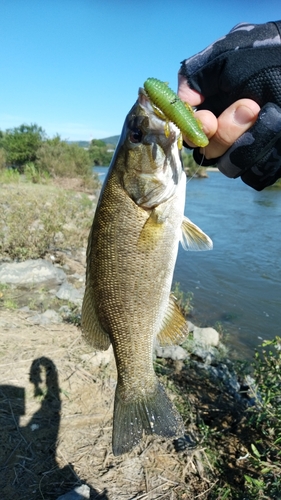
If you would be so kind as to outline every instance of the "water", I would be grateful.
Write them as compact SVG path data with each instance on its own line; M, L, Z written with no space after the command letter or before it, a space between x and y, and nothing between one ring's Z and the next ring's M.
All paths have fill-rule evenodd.
M99 180L100 180L102 184L103 182L104 181L108 171L108 167L106 166L95 166L94 168L93 166L93 171L98 174Z
M281 261L280 257L281 243L280 223L281 219L281 190L265 190L259 193L242 183L240 179L235 180L229 179L218 172L208 172L209 179L193 179L187 185L185 214L212 238L215 248L209 252L184 252L180 247L174 280L180 282L182 289L193 292L194 315L192 321L203 326L215 326L218 321L228 335L227 343L240 355L252 358L253 348L260 344L262 339L271 339L276 335L280 335L281 297Z
M281 215L281 190L265 190L259 193L247 186L239 179L235 180L229 179L218 172L208 172L209 179L192 179L187 185L185 214L212 238L215 248L209 252L186 252L180 247L173 282L179 282L182 290L192 292L194 308L191 321L200 326L215 326L219 322L227 336L227 345L241 357L252 358L253 348L258 346L262 339L272 339L276 335L281 335L280 319L281 315L281 233L280 229ZM96 167L102 181L107 171L106 167Z

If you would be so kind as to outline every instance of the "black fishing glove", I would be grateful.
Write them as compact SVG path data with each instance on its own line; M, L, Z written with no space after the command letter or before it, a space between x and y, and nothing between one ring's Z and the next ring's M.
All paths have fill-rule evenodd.
M235 27L224 37L214 43L198 54L186 60L181 63L180 74L186 77L189 87L196 90L204 96L205 100L197 109L208 109L218 117L226 108L239 99L244 98L249 98L257 102L261 108L258 119L254 125L237 140L222 157L209 160L204 160L197 147L194 151L194 157L196 162L205 166L215 164L226 176L235 178L240 176L244 182L259 191L275 182L281 175L281 21L258 25L248 24L240 24Z

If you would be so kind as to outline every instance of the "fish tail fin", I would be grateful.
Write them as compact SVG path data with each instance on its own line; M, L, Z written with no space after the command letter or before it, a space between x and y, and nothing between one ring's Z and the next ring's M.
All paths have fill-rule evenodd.
M116 389L114 411L112 444L113 452L115 456L128 452L140 442L144 433L148 435L153 434L169 438L184 435L184 425L181 417L168 397L162 384L157 379L155 390L152 394L140 396L141 397L126 401L122 398L118 384Z

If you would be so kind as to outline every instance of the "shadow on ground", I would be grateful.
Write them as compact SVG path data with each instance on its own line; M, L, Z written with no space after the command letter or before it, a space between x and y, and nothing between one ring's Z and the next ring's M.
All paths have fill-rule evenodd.
M52 360L46 357L40 357L32 362L30 370L30 380L34 386L34 396L41 401L41 406L31 417L26 426L20 427L20 417L25 415L25 388L9 385L0 385L0 491L2 500L53 500L86 482L78 477L71 463L61 469L56 460L56 450L60 420L61 404L57 370ZM107 492L100 493L90 486L90 499L108 500Z

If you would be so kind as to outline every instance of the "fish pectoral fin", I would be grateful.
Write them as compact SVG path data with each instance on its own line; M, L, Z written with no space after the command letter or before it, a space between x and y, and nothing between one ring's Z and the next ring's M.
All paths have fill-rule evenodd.
M139 248L145 250L148 248L153 248L158 242L161 237L163 230L163 225L166 219L166 215L162 216L160 212L157 211L157 209L153 209L151 212L142 229L139 236L138 243Z
M184 435L184 427L182 419L167 395L161 383L156 378L155 383L155 389L152 393L139 395L136 394L135 398L127 401L123 399L120 390L119 384L117 384L115 396L112 443L113 453L115 456L124 454L132 450L141 440L144 432L146 435L155 434L169 438L174 437L179 437Z
M98 350L107 350L109 347L111 342L108 334L101 326L95 311L92 295L90 287L86 285L85 293L83 298L82 311L81 323L83 336L88 343L94 348Z
M181 227L182 232L181 241L182 245L185 250L197 251L210 250L213 248L213 243L211 239L196 225L190 221L187 217L184 217Z
M166 314L164 318L163 325L157 337L158 342L162 345L169 345L178 344L183 342L188 333L188 325L186 320L175 301L174 296L170 295L168 307Z

